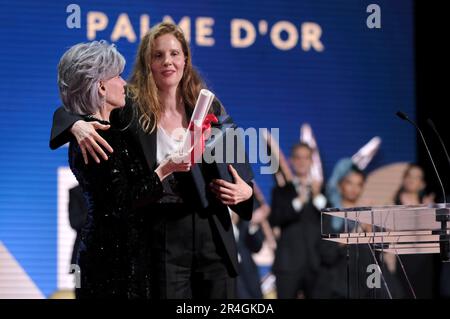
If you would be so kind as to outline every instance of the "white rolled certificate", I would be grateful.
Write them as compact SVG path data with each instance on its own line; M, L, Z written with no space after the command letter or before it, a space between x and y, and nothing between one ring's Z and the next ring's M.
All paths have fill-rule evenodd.
M179 151L179 156L185 156L191 153L192 150L196 151L195 146L198 145L201 140L202 136L202 130L201 132L202 125L206 116L207 115L215 96L210 90L202 89L199 94L188 128L184 137L182 145Z
M204 89L203 88L200 92L191 118L191 122L194 122L195 125L200 126L201 126L206 116L213 101L215 96L211 91Z

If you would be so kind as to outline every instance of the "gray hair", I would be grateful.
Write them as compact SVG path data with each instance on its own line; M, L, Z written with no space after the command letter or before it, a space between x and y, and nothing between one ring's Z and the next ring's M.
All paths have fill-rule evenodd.
M60 96L66 110L73 113L84 115L94 114L103 107L102 98L98 91L100 81L105 81L119 75L123 71L125 64L125 59L117 50L114 44L108 44L105 40L86 43L80 43L73 46L68 50L62 56L58 65L58 83Z

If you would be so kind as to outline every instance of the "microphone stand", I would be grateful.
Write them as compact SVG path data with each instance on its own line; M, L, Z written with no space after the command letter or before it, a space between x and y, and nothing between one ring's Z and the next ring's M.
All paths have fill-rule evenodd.
M421 130L415 122L410 119L405 113L399 111L396 114L398 117L412 124L416 128L419 133L424 144L432 164L437 177L440 184L443 195L444 203L444 207L438 208L436 210L436 221L440 222L441 228L432 231L432 234L439 235L440 256L442 262L450 262L450 236L447 232L447 222L450 221L450 208L447 207L446 195L444 187L430 151L423 134ZM440 137L430 119L428 122L434 129L437 135ZM444 144L444 150L446 150ZM446 152L446 153L448 157L448 153Z

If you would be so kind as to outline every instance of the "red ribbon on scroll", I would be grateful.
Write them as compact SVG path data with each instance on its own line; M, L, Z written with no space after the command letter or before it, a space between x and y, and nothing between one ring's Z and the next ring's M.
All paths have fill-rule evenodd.
M191 133L191 145L194 145L194 148L191 153L191 164L194 164L196 161L196 159L200 158L203 153L205 149L205 132L211 128L211 123L218 123L218 121L217 117L213 114L207 114L202 124L201 130L200 145L201 148L199 152L198 144L197 146L195 143L194 136L197 135L193 132L196 130L200 130L201 129L192 122L190 124L189 128L188 128Z

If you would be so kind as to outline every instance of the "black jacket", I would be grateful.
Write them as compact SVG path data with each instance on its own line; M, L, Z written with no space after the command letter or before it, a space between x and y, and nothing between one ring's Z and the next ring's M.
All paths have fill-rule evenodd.
M269 219L272 226L277 226L281 228L281 235L278 241L273 268L274 273L285 272L294 272L301 271L307 273L310 271L316 272L320 263L319 247L321 238L320 217L320 213L314 205L311 200L303 206L300 212L296 212L292 205L292 201L298 196L295 187L291 182L283 187L275 187L272 192L272 207Z

